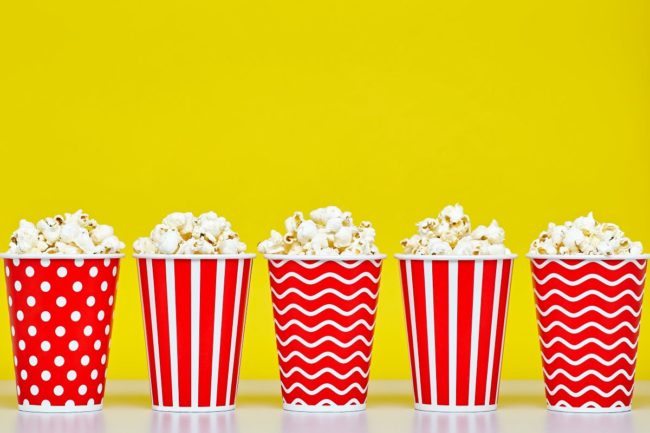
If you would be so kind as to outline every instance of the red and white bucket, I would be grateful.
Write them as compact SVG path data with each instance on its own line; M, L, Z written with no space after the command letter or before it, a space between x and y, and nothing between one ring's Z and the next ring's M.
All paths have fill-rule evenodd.
M182 255L136 254L144 321L153 409L163 411L188 412L204 412L234 410L238 381L247 302L253 258L255 254L215 255Z
M569 412L621 412L630 410L634 381L643 291L646 274L648 255L607 257L527 255L531 260L538 326L548 409Z
M397 254L400 265L416 410L454 412L478 412L495 410L497 402L512 269L515 255L493 256L430 256Z
M283 407L287 410L308 412L351 412L365 409L379 285L383 255L332 257L277 255L266 255L269 267L283 402Z
M115 297L121 254L96 255L2 254L4 262L14 358L17 397L20 410L35 412L83 412L101 410L103 402Z

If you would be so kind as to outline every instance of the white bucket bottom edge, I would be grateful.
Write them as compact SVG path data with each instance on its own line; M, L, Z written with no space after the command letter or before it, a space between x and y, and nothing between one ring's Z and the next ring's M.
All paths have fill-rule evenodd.
M556 406L548 405L547 408L549 411L569 413L618 413L627 412L631 411L631 406L615 407L600 407L596 408L574 407Z
M223 412L231 411L235 409L235 405L221 406L199 406L195 407L187 406L160 406L152 405L152 409L156 411L163 412L190 413Z
M37 413L76 413L93 412L102 410L103 406L102 404L97 404L93 405L86 405L64 406L55 406L33 405L18 405L18 410L22 412Z
M353 412L364 411L366 408L365 402L364 404L349 405L341 405L319 406L311 405L293 404L283 403L283 409L287 411L297 412L316 413L336 413Z
M496 404L492 405L463 406L441 405L435 405L415 403L415 409L419 411L435 412L458 413L470 413L487 412L494 411L498 408Z

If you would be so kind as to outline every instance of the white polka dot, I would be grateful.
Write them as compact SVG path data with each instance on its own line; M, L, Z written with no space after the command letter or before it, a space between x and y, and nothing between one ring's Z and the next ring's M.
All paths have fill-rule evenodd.
M103 366L106 362L106 356L104 353L101 358L101 363Z
M45 321L43 322L48 322L51 318L51 314L47 311L43 311L41 314L41 320Z
M33 277L35 273L34 270L34 268L30 266L27 266L25 270L25 274L29 277Z
M17 395L19 395L20 397L21 392L20 388L17 384L16 389Z
M43 370L41 374L41 379L44 381L49 381L51 378L51 373L47 370Z
M40 285L41 290L44 292L48 292L51 288L51 286L49 282L47 281L43 281Z
M24 350L26 346L26 345L25 341L21 339L20 341L19 339L18 345L20 350Z
M42 267L47 268L50 264L50 259L41 259L40 263Z
M12 261L14 266L16 266L16 267L20 265L20 260L16 258L15 257Z
M80 312L78 311L73 311L71 314L71 320L72 320L76 322L80 320L81 316Z
M105 330L105 334L108 335L109 335L110 331L110 325L106 325Z
M112 269L112 275L115 276L117 275L117 268L115 265Z
M95 305L95 298L93 296L89 296L86 301L87 306L91 307Z
M84 259L75 259L74 263L76 267L82 267L84 263Z
M72 370L71 370L69 371L68 371L66 376L69 381L73 381L77 378L77 374L76 371Z
M70 341L68 346L70 351L76 351L79 347L79 343L75 340L71 340L73 341Z
M14 365L16 366L18 365L18 361L16 356L14 356Z
M62 386L60 385L58 385L54 387L53 391L56 396L60 396L62 395L64 390ZM67 406L67 401L66 404Z
M32 296L28 296L26 300L28 306L33 307L36 303L36 301L34 297Z
M24 399L22 405L25 406L30 406L31 403L30 403L28 399Z
M15 336L15 328L12 324L11 328L11 332L12 336Z
M38 360L36 356L33 355L29 357L29 364L32 366L36 366L38 364Z
M8 296L8 305L11 307L13 304L13 300L11 296Z
M39 391L39 389L37 385L32 385L30 388L30 390L31 394L35 396L38 395Z
M93 369L91 373L91 379L93 380L97 379L98 375L98 371L95 369Z
M105 314L103 310L100 310L97 315L98 320L100 320L100 321L104 319L105 315Z
M67 301L65 297L63 296L58 296L56 300L56 305L59 307L63 307L66 305Z
M17 319L20 321L22 321L24 318L24 314L22 310L18 310L16 314Z
M98 275L98 271L97 267L93 266L94 267L91 267L89 271L89 275L92 277L96 277Z
M89 364L90 360L89 356L87 355L83 355L81 359L81 364L85 366L87 366Z
M95 403L94 399L92 398L91 397L88 401L87 405L89 406L93 406Z
M27 371L23 369L22 371L21 369L20 375L23 380L26 380L28 376Z
M35 326L31 325L28 328L28 334L31 336L35 336L37 332L37 328Z
M89 325L88 325L84 327L84 331L83 332L85 336L90 336L92 334L93 330L91 326Z
M50 400L45 399L43 401L42 399L41 406L49 407L52 404L48 401Z
M114 301L114 297L112 295L109 298L108 302L110 307L111 306L112 306Z
M54 360L55 365L59 367L61 367L65 362L63 356L56 356Z
M14 282L14 288L16 291L20 291L22 288L22 283L18 280Z
M104 265L105 267L109 267L110 263L110 259L109 258L105 258L104 261Z
M70 407L74 407L75 405L74 401L72 400L68 400L65 402L65 406Z
M57 326L55 330L55 334L60 337L64 336L66 332L65 328L62 326Z
M87 386L82 384L82 385L79 386L78 390L79 394L83 396L84 395L87 393Z
M43 350L45 352L49 351L51 348L51 343L50 345L49 341L43 341L41 344L41 350Z
M83 286L81 282L77 281L75 282L74 282L72 287L75 292L80 292L83 288Z
M67 269L64 267L59 267L57 270L57 275L62 278L66 276L67 274Z
M10 268L7 266L5 266L5 272L7 277L10 276Z
M98 384L97 389L97 391L100 395L103 389L103 384L99 383L101 384Z
M101 342L100 340L96 340L94 343L94 346L93 346L95 350L99 350L101 347Z

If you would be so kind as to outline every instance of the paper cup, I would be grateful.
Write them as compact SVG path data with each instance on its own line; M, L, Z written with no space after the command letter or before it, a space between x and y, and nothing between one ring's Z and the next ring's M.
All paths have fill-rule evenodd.
M497 403L511 276L515 256L430 256L397 254L400 264L416 410L458 412L477 412L495 410Z
M320 257L265 255L269 262L269 267L283 402L283 407L287 410L311 412L344 412L364 410L366 401L370 362L382 260L386 256Z
M532 272L548 409L571 412L620 412L630 410L634 381L643 287L645 281L647 256L623 256L607 258L529 255Z
M3 254L7 287L18 401L19 409L23 411L44 412L82 412L102 409L116 287L121 255L19 255Z
M142 301L153 410L187 412L202 412L221 411L234 409L238 381L248 293L252 266L253 254L232 255L136 255Z

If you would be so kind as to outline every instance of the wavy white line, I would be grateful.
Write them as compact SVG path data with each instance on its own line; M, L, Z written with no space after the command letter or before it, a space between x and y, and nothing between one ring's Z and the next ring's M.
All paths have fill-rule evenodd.
M561 391L564 391L573 397L580 397L588 392L592 391L603 397L607 398L612 396L617 392L622 391L626 396L630 396L633 391L633 387L629 389L629 390L622 385L618 385L608 392L604 392L594 385L590 385L583 388L579 391L575 392L563 384L558 384L555 388L551 389L546 385L546 390L548 394L552 396Z
M296 260L270 260L271 265L275 268L280 268L289 262L298 264L300 266L306 269L314 269L319 267L326 263L330 263L332 261L322 260L318 261L315 263L305 263L304 261ZM381 260L360 260L350 263L339 261L336 262L337 265L347 269L353 269L357 267L363 263L371 263L374 267L379 268L382 262ZM312 260L306 259L307 262Z
M300 367L293 367L286 373L281 367L280 370L281 374L285 377L289 377L296 373L298 373L310 380L316 379L326 374L331 374L341 381L347 379L356 373L360 374L362 377L366 378L369 376L369 372L363 370L359 367L355 367L351 370L344 374L342 374L333 369L328 367L320 370L312 375L308 373Z
M629 321L624 321L620 323L615 327L610 329L597 322L591 321L584 324L576 328L572 328L560 321L553 321L547 326L545 328L539 320L538 325L543 332L547 332L555 327L559 327L570 333L578 333L593 327L604 333L611 335L623 328L627 328L634 333L639 332L640 326L634 327Z
M308 388L300 382L295 382L291 386L285 387L283 383L281 386L284 392L289 393L293 392L297 388L301 390L305 393L312 396L317 394L326 389L331 391L338 395L344 395L350 392L351 390L356 389L360 392L363 393L367 392L368 386L364 387L357 383L351 383L348 387L344 389L340 389L331 384L327 383L323 384L312 390Z
M291 351L286 357L279 353L279 358L284 362L288 361L295 357L297 357L308 363L315 363L325 358L332 358L337 362L343 364L349 362L355 358L359 357L366 362L370 361L371 355L366 356L363 352L359 351L354 352L346 358L343 358L332 352L328 351L323 352L317 356L313 358L307 356L298 351Z
M643 294L636 295L635 291L629 290L625 290L613 297L609 297L597 290L589 290L582 292L579 296L572 297L557 289L552 289L544 295L541 295L536 289L534 292L536 297L541 301L545 301L553 295L557 295L570 302L577 302L589 296L596 296L599 298L608 302L615 302L621 299L625 296L630 296L637 301L641 301Z
M580 408L603 408L605 407L610 408L625 407L625 405L622 401L618 400L614 404L606 406L602 406L595 402L589 401L580 406ZM560 407L574 407L564 400L559 400L555 406Z
M348 401L342 405L338 405L330 399L325 399L320 401L315 405L311 406L342 406L361 405L361 403L357 398L353 398ZM309 405L305 401L299 398L297 398L291 401L293 402L287 404L300 405Z
M630 263L634 264L640 270L644 269L646 265L645 261L642 262L637 260L624 260L619 263L615 265L611 265L604 261L585 260L573 265L572 265L560 260L551 260L549 259L539 263L535 260L532 261L534 267L538 269L542 269L546 267L549 263L556 263L562 267L568 270L574 270L579 269L591 263L597 264L608 270L618 270Z
M631 280L640 286L645 280L645 274L640 280L631 274L627 274L614 281L611 281L597 274L592 273L584 276L576 280L570 280L557 273L552 273L540 280L534 273L533 277L536 283L543 285L552 279L556 279L569 286L576 286L590 280L596 280L610 287L614 287L627 280Z
M349 326L347 327L340 325L339 323L332 320L326 320L312 327L306 325L299 321L295 319L291 319L283 325L276 320L274 321L279 330L284 331L293 325L297 326L306 331L310 332L314 332L319 330L326 326L330 325L343 332L348 332L360 325L364 326L366 329L370 330L374 329L374 323L371 324L366 321L362 319L358 320Z
M594 344L606 350L610 350L622 344L626 344L629 348L633 349L637 347L638 343L638 338L633 343L629 338L622 337L609 345L602 342L598 339L593 337L587 338L576 344L572 344L562 337L557 337L553 338L548 342L544 341L540 336L540 342L544 348L548 348L558 343L562 344L572 350L580 349L589 344Z
M558 376L558 375L562 375L566 377L570 380L576 382L582 380L587 377L594 376L603 381L607 382L612 380L617 377L622 375L629 380L633 380L635 372L629 373L623 369L619 369L610 376L606 376L596 370L590 369L577 376L572 375L564 369L559 368L554 371L550 374L543 368L543 372L547 379L551 380Z
M318 299L328 294L332 294L340 298L340 299L348 301L354 299L362 294L366 294L373 299L377 299L378 294L374 293L368 288L362 288L350 295L346 295L333 288L326 288L313 295L309 295L296 288L290 288L281 293L276 292L273 288L271 290L274 296L281 300L290 294L294 293L304 299L310 301Z
M363 272L351 279L347 279L333 272L326 272L313 279L309 279L295 272L288 272L278 279L271 271L270 276L273 281L277 283L282 283L290 278L295 278L305 284L311 285L316 284L328 278L332 278L344 284L353 284L364 278L368 278L374 283L378 283L381 277L374 277L374 275L369 272Z
M360 310L364 310L370 314L375 314L378 308L371 309L368 305L360 304L348 311L344 310L333 304L326 304L314 310L307 310L297 304L292 304L280 310L275 304L273 308L276 313L283 315L292 310L296 310L306 316L313 317L325 311L331 310L343 316L349 317L355 314Z
M292 342L297 341L303 345L309 348L314 348L320 345L325 342L331 342L342 348L346 348L351 347L355 342L359 341L363 342L366 346L370 347L372 343L374 338L368 340L359 334L348 342L344 342L332 336L325 336L321 338L314 342L309 342L304 339L300 336L296 335L293 335L286 339L287 340L282 340L279 336L275 336L277 341L281 346L286 346Z
M576 360L571 359L566 355L562 353L557 353L549 358L547 358L542 354L543 361L549 364L553 363L556 359L562 359L572 366L576 366L581 364L585 361L592 359L606 366L611 366L620 360L623 359L632 366L635 363L637 358L636 355L631 359L627 354L620 354L615 357L611 360L607 360L595 354L588 354Z
M559 311L567 316L571 318L575 318L583 316L586 313L592 311L596 312L607 318L613 318L626 311L630 312L634 317L640 317L641 311L634 310L631 306L624 306L612 313L608 313L608 312L598 307L594 306L589 306L582 309L576 312L572 312L559 305L554 305L545 310L541 310L539 306L535 307L541 316L546 317L554 311Z

